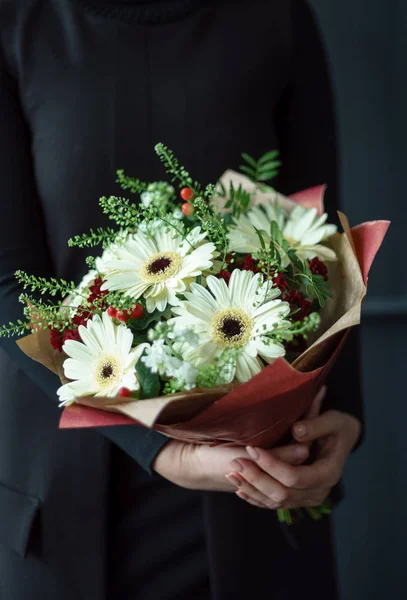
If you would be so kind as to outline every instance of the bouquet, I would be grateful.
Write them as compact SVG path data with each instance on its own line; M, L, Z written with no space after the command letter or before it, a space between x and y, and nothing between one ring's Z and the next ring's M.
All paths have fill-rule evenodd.
M270 448L288 433L293 423L305 414L322 385L351 327L360 323L360 306L365 295L368 270L388 228L388 221L369 222L351 230L344 214L339 216L345 233L339 234L335 225L328 223L323 207L324 187L313 188L286 199L268 184L276 175L280 164L277 151L268 152L258 160L244 153L241 174L228 170L216 184L203 186L192 178L168 148L160 143L154 148L172 182L146 182L117 171L117 180L127 195L136 195L136 202L121 196L101 197L99 206L115 226L96 229L68 240L71 247L102 247L103 252L87 258L88 271L81 282L41 278L19 271L15 275L26 291L21 296L27 320L1 327L0 335L27 335L17 342L25 353L59 375L62 386L57 390L63 412L60 427L87 427L136 423L155 429L172 438L196 443L254 445Z

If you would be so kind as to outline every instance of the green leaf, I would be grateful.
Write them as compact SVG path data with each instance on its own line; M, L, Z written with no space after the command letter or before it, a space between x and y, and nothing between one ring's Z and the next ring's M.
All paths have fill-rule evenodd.
M127 326L134 332L139 332L144 330L148 327L150 323L154 321L158 321L167 311L160 311L157 309L150 313L145 311L140 319L132 319L128 322Z
M274 178L278 175L278 171L276 170L270 170L272 171L267 171L259 172L257 177L258 181L268 181Z
M257 163L255 159L251 156L246 153L242 153L241 155L244 160L251 166L256 170L257 170Z
M248 175L251 179L255 179L256 177L256 171L254 170L250 167L243 165L242 165L239 167L242 172Z
M258 165L262 165L267 162L273 160L279 156L280 155L280 151L278 150L275 150L268 152L261 157L258 161Z
M218 191L219 196L222 197L226 197L226 189L224 184L219 179L218 181L218 185L220 189Z
M160 382L158 374L152 373L151 371L140 358L136 365L136 369L141 388L141 399L146 399L155 397L160 394Z
M258 229L254 228L259 238L261 246L264 251L266 251L266 247L265 242L262 234L267 235L266 232Z

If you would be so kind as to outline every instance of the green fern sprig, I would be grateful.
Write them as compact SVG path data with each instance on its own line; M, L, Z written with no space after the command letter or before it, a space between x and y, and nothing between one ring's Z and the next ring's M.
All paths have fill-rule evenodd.
M200 183L193 180L189 173L179 162L172 151L168 147L161 143L155 145L155 151L158 156L165 167L166 173L172 175L171 183L172 182L178 181L180 187L189 187L192 189L196 196L200 195L202 191L202 187Z
M147 182L144 182L136 178L125 175L123 168L116 171L117 178L116 181L120 186L123 190L128 191L135 194L140 193L147 190L148 184Z
M89 233L79 234L81 235L76 235L68 240L68 247L77 247L82 248L89 247L93 247L101 245L105 247L114 242L118 232L110 228L105 228L100 227L95 230L90 229Z
M276 160L280 153L277 149L266 153L256 161L253 157L246 153L242 153L241 155L245 162L245 164L240 166L240 170L250 178L254 183L259 184L269 181L276 177L278 174L278 169L282 164L280 160Z
M15 276L18 282L23 285L23 289L31 288L31 292L38 291L41 295L48 294L55 297L59 293L63 297L73 293L76 287L74 282L61 279L52 278L48 279L42 277L38 277L34 275L30 275L23 271L19 270L15 272Z
M103 213L107 215L109 219L113 220L119 227L126 229L134 228L141 221L141 208L134 203L127 199L121 197L111 196L109 197L104 197L100 198L99 203L102 209Z

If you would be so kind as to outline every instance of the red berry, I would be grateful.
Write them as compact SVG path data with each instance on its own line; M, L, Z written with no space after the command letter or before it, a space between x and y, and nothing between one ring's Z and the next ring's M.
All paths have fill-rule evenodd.
M136 305L133 309L131 314L131 318L136 319L137 319L141 318L144 312L143 306L140 304L136 304Z
M112 318L116 318L117 316L117 310L113 306L109 306L107 310L107 314Z
M131 314L129 311L125 310L120 310L116 312L116 317L120 322L125 323L131 318Z
M132 391L125 387L121 387L118 392L118 396L122 398L128 398L132 397Z
M187 202L188 202L194 198L194 193L192 189L188 187L184 187L186 188L181 189L180 194L181 198Z
M195 210L194 206L191 203L187 202L182 205L182 211L185 216L191 216L193 213L194 215Z

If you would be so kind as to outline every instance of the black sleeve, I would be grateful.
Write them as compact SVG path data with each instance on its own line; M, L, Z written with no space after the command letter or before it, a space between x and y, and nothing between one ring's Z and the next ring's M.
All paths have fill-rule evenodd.
M22 114L16 82L9 75L0 52L0 241L0 317L2 323L14 322L19 318L23 318L23 307L18 299L23 290L15 280L14 273L19 269L35 274L48 277L53 275L53 265L47 245L41 207L36 190L32 159L30 151L30 134ZM148 471L153 460L158 452L168 440L165 436L140 426L129 427L107 427L100 429L101 433L120 447ZM25 356L17 346L14 339L0 338L0 345L18 365L53 401L57 401L56 391L60 383L58 378L44 367Z
M307 4L302 0L292 0L292 50L290 78L283 97L276 111L276 120L281 153L282 167L277 188L286 195L314 186L326 183L328 187L325 198L325 206L331 222L338 222L336 212L339 206L339 188L337 140L333 96L326 57L324 48L315 18ZM359 327L352 331L338 360L333 368L328 381L329 391L323 408L335 408L354 415L361 421L363 416L360 369Z

